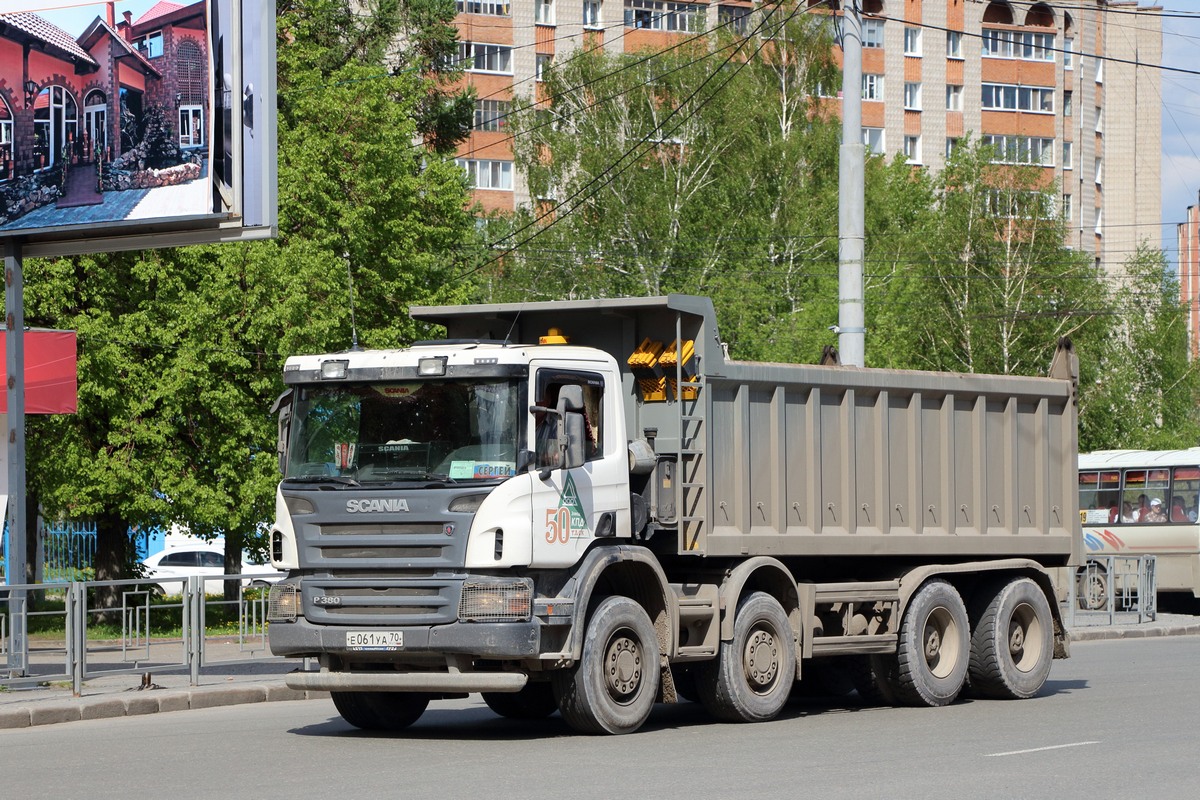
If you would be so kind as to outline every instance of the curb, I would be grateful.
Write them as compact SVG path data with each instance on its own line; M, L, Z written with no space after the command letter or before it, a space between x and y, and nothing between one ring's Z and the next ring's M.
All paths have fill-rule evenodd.
M1200 635L1200 623L1195 624L1158 626L1136 626L1120 627L1076 628L1070 630L1070 638L1072 642L1114 639L1134 639L1173 636Z
M110 718L253 703L315 699L328 699L329 692L291 690L281 682L242 686L177 690L165 690L152 694L140 693L126 697L96 696L0 710L0 729L15 729L83 720Z

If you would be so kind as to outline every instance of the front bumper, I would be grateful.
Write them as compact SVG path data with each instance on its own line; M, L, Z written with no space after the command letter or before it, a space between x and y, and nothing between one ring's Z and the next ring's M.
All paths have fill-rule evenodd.
M536 618L526 622L455 622L437 625L387 626L388 630L403 631L403 649L384 651L361 651L348 649L346 645L346 627L312 624L302 617L292 622L272 622L268 627L269 644L274 655L288 657L312 657L329 654L352 660L386 661L403 664L406 654L423 655L466 655L490 659L514 659L536 657L540 651L542 622Z
M291 689L314 691L381 691L446 693L453 694L479 692L517 692L525 686L528 680L527 674L519 672L337 672L322 670L318 672L295 671L285 677L286 685Z

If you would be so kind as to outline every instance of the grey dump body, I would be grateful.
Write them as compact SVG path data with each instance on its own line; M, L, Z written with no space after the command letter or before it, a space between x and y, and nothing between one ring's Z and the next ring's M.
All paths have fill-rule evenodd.
M1080 547L1075 491L1076 421L1073 384L1066 370L1058 379L744 362L726 359L709 299L673 294L668 297L413 309L413 317L445 325L449 339L496 339L530 343L551 328L560 328L573 344L604 350L622 364L627 437L651 439L661 463L645 491L657 525L673 527L679 554L696 556L873 557L883 561L855 569L890 576L909 559L955 561L1022 557L1052 568L1077 561ZM668 382L667 401L646 402L627 358L645 341L695 343L691 363L658 370ZM677 401L669 387L672 381L686 389Z

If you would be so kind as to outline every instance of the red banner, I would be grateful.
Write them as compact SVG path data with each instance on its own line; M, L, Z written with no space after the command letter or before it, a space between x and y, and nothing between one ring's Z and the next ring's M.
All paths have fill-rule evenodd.
M24 333L25 353L25 410L27 414L64 414L75 413L77 409L77 382L76 335L74 331L30 330ZM6 375L6 332L0 330L0 374ZM7 413L7 393L0 384L0 413Z

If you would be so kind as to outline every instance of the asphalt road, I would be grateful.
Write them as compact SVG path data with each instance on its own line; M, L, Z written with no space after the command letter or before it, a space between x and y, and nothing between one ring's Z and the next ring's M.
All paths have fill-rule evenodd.
M0 731L0 794L7 797L98 798L158 797L225 798L260 796L325 797L553 798L955 798L1196 798L1196 758L1200 743L1199 636L1075 643L1071 660L1057 662L1042 696L1026 701L965 701L943 709L863 708L852 697L838 702L796 702L776 721L757 725L714 725L698 705L659 706L641 732L625 737L588 737L572 734L557 716L533 724L499 719L477 699L435 703L415 726L403 734L376 735L359 732L342 722L329 701L258 704Z

